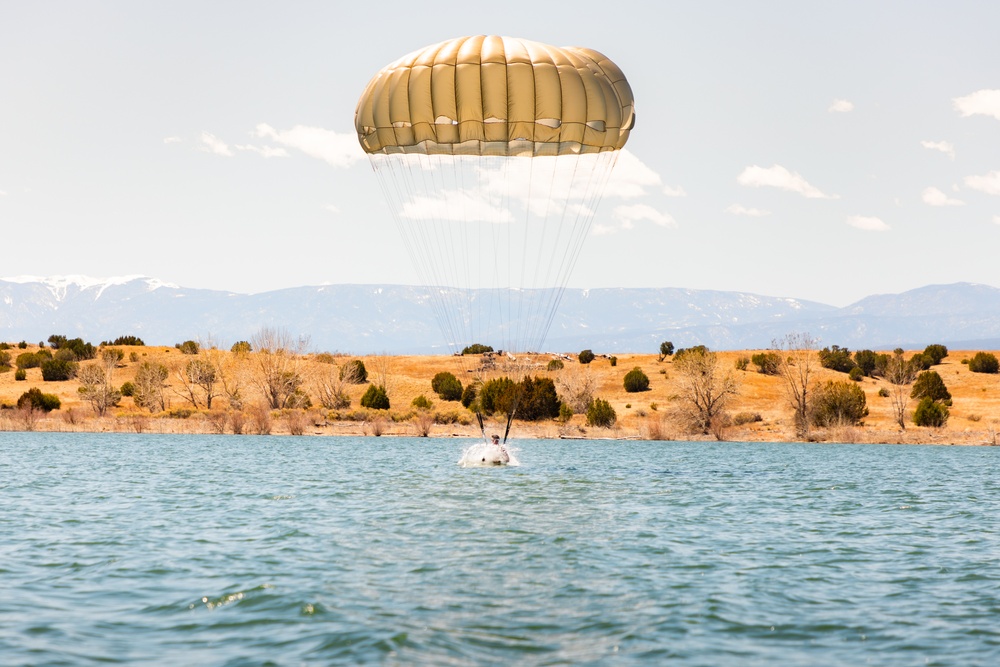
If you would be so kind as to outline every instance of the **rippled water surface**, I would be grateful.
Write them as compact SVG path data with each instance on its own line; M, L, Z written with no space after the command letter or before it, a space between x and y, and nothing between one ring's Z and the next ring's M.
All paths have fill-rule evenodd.
M18 665L121 663L177 665L446 664L925 665L1000 665L1000 448L644 442L519 441L520 468L460 468L461 440L0 433L0 663Z

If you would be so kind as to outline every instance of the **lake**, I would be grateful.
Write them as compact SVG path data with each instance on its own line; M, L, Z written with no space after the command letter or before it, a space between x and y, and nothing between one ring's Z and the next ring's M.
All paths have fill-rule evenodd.
M224 436L0 432L0 663L5 665L182 664L221 665L377 664L486 665L631 664L724 665L1000 665L1000 448L971 447L611 441L516 441L520 467L462 468L456 464L469 441L454 439Z

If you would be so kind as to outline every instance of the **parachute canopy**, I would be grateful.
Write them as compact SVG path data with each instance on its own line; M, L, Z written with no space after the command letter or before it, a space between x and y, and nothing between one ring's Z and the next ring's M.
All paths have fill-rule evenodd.
M446 41L410 54L382 69L372 78L356 106L355 125L421 282L428 287L427 304L432 308L452 352L478 342L513 353L541 350L614 164L634 124L634 101L628 82L615 63L596 51L575 47L559 48L510 37L476 36Z
M591 153L620 149L625 143L635 121L632 90L620 69L600 52L578 47L556 47L521 39L496 36L475 36L453 39L418 50L381 69L369 83L356 108L355 123L361 145L367 153L407 153L455 155L534 156Z

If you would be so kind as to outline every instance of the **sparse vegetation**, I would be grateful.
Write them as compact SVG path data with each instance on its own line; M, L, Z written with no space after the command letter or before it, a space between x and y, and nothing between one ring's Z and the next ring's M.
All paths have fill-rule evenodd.
M631 393L643 392L649 390L650 382L648 376L642 371L640 367L635 367L624 376L623 385L626 392Z
M810 417L813 425L821 427L842 426L854 426L859 424L869 413L864 392L858 385L851 382L839 381L828 381L814 392Z
M968 363L968 367L971 372L994 374L1000 372L1000 363L997 358L993 353L980 351L976 353Z
M579 363L584 364L588 364L592 362L595 358L595 354L589 349L585 349L580 352L578 356Z
M915 425L926 427L941 428L947 423L949 416L949 410L946 405L938 401L933 400L930 396L925 396L920 400L914 413L913 420Z
M763 352L752 355L751 362L758 368L758 372L767 375L780 375L781 356L775 352Z
M464 390L463 386L453 373L445 371L437 373L431 381L432 390L444 401L460 401Z
M588 426L595 427L609 428L615 425L617 419L617 415L614 409L607 400L599 398L595 398L588 407L586 413L586 421Z
M564 367L564 362L560 359L552 359L547 363L546 370L549 371L553 371L562 370Z
M363 407L376 410L390 410L390 400L384 387L380 385L371 384L362 397L359 404Z

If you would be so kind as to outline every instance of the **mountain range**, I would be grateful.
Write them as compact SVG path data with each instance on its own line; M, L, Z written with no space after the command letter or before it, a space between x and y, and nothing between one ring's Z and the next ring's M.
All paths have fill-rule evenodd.
M251 294L182 287L144 276L97 279L79 276L0 278L0 340L37 342L55 333L96 343L126 335L136 335L151 345L172 345L187 340L211 341L224 346L248 338L265 326L309 338L311 350L353 353L433 354L448 350L432 313L426 288L400 285L339 285L305 286ZM656 352L661 341L671 340L678 348L703 343L713 349L764 349L774 340L792 332L808 332L822 344L861 349L921 348L930 343L943 343L954 349L997 349L1000 345L1000 289L982 284L960 283L922 287L898 294L872 295L843 308L810 301L737 292L672 288L623 288L567 289L548 335L549 351Z

